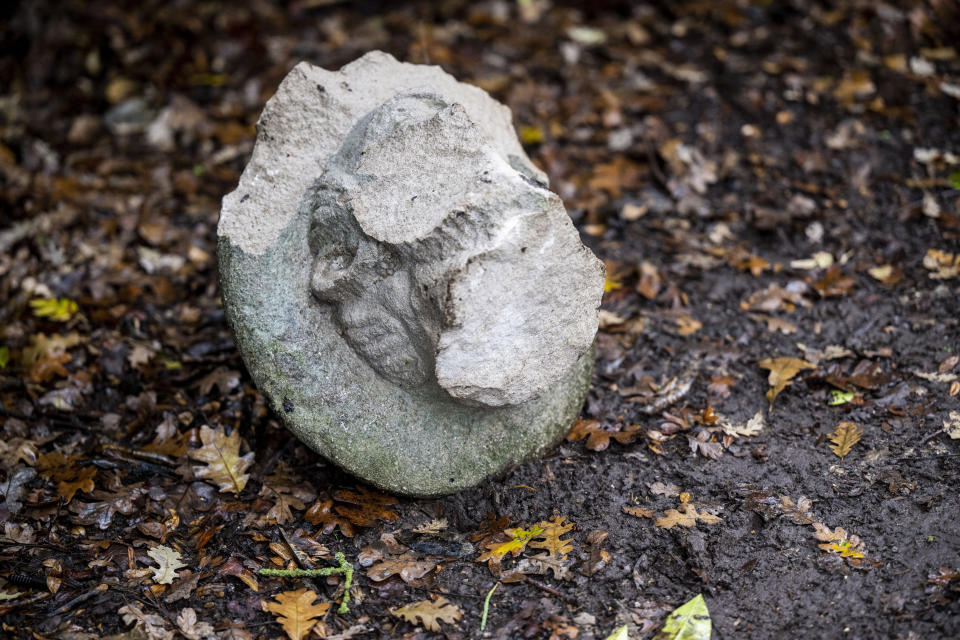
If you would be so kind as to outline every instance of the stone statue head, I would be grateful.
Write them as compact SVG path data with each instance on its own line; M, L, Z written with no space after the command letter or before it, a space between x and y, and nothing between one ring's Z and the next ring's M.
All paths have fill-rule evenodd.
M589 348L593 332L586 332L571 351L566 327L576 324L569 310L585 308L562 299L572 293L557 290L571 271L596 274L596 259L586 255L558 197L537 181L525 165L500 156L480 127L470 120L463 108L434 94L413 92L395 97L361 119L332 158L307 198L312 208L309 242L313 259L310 289L317 302L332 305L332 316L347 343L376 373L404 388L447 394L467 404L495 406L520 403L538 394L551 378L535 368L542 357L568 351L569 367Z

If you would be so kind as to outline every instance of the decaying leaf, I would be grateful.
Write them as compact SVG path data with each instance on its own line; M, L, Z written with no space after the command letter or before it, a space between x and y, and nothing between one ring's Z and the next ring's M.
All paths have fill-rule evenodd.
M623 506L622 509L627 514L640 518L653 518L655 515L655 510L646 508L639 507Z
M192 459L206 463L206 466L194 466L193 471L197 477L211 480L223 492L241 493L250 477L244 472L253 464L254 452L249 452L243 456L239 455L241 443L239 433L234 430L228 437L221 426L215 430L204 424L200 430L200 439L204 446L187 452Z
M930 271L929 277L932 279L949 279L957 277L960 272L960 253L954 254L944 251L936 249L929 249L923 260L923 266Z
M126 624L135 624L134 629L138 631L148 640L172 640L174 637L174 632L165 628L166 622L163 617L155 614L147 614L135 605L131 604L127 604L116 611Z
M698 521L708 524L715 524L721 521L721 517L705 512L698 512L694 505L690 501L690 496L686 493L681 493L680 496L681 503L680 510L672 509L666 510L664 516L657 519L654 524L658 527L667 529L671 529L675 526L681 526L689 528L695 526Z
M43 333L34 334L30 339L30 345L23 350L20 357L21 363L28 371L28 375L33 382L44 383L56 377L67 377L69 374L64 365L73 358L67 351L82 342L81 336L75 331L65 335L55 334L48 337Z
M669 615L660 631L655 635L654 640L710 640L712 629L712 623L708 609L702 594L698 595L676 609Z
M412 624L420 624L429 631L441 631L440 623L453 624L461 618L461 612L457 606L448 602L442 595L433 600L424 600L410 604L392 611L392 615L403 619Z
M943 421L944 429L951 439L960 439L960 412L956 411L949 411L949 417Z
M303 510L307 509L306 503L311 502L316 499L316 494L310 486L292 473L285 463L281 462L270 476L265 478L259 494L262 497L273 500L274 504L259 522L268 523L285 524L293 519L292 509Z
M330 608L330 603L314 603L318 596L312 591L304 588L294 591L283 592L274 596L274 601L263 601L261 605L263 610L274 614L278 622L291 640L301 640L309 634Z
M176 623L181 633L189 640L216 640L217 636L211 623L199 620L195 611L191 608L184 608L177 617Z
M94 466L75 468L76 473L60 481L57 486L58 494L62 497L69 503L78 491L89 493L94 490L94 481L97 471Z
M181 560L181 553L165 545L158 545L149 549L147 553L152 559L158 563L159 567L151 568L154 572L153 578L157 584L172 584L177 577L177 570L187 566Z
M448 521L445 519L437 519L431 520L411 530L415 533L427 535L436 535L449 527Z
M418 561L413 555L405 554L398 557L381 559L368 569L366 576L376 582L385 580L394 574L399 575L402 580L407 583L413 582L424 576L437 567L437 561Z
M814 537L822 542L818 546L823 550L841 555L853 564L859 564L860 560L866 556L865 544L856 535L850 534L843 528L838 527L833 530L817 521L811 524L815 530Z
M833 452L838 456L842 458L846 456L854 445L860 441L863 431L859 426L851 422L843 422L838 425L830 436L830 440L834 443L830 447Z
M805 525L812 524L816 521L811 512L812 506L812 500L801 496L795 504L791 498L785 496L781 496L779 506L782 512L795 523Z
M765 423L762 412L758 411L745 423L735 423L721 417L718 423L725 434L734 437L750 437L758 434L763 430Z
M611 439L623 444L631 442L643 428L639 425L629 425L618 431L603 428L597 420L587 420L580 418L573 426L567 436L568 441L578 441L586 438L586 448L593 451L602 451L609 447Z
M758 362L761 368L769 370L768 382L771 388L767 391L766 396L771 406L776 398L783 389L792 384L792 378L803 369L815 369L816 365L798 358L786 357L768 358Z

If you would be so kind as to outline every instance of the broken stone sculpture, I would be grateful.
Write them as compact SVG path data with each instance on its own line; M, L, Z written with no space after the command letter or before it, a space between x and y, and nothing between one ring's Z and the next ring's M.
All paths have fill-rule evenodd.
M592 370L592 350L604 280L603 266L582 243L558 196L548 190L545 175L530 162L517 140L508 109L477 88L460 83L437 67L402 63L381 52L371 52L335 73L302 62L288 74L260 117L256 147L235 191L224 197L218 231L218 253L225 310L250 373L289 428L308 445L348 471L389 492L429 497L460 490L552 446L566 433L582 405Z

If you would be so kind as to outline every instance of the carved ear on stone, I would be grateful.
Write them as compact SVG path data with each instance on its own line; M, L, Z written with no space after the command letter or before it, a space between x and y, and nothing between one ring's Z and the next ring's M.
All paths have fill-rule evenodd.
M498 233L500 241L492 248L470 258L466 265L456 271L449 282L444 325L437 345L436 372L440 387L465 404L495 407L520 404L538 397L569 372L577 361L590 347L598 325L597 311L602 293L603 266L581 242L557 195L539 191L540 208L508 218Z

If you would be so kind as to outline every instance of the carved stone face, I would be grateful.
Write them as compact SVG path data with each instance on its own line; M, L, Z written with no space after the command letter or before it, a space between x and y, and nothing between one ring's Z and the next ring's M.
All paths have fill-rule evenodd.
M585 292L602 273L595 258L580 243L559 198L534 179L528 166L494 152L491 142L458 104L449 104L434 94L411 93L396 97L372 111L354 127L307 196L311 214L309 242L313 260L310 285L315 300L333 306L332 315L344 340L375 372L400 387L451 397L469 405L504 406L532 400L588 350L594 328L588 326L571 336L565 326L577 326L579 310L592 303ZM588 285L565 288L572 275ZM563 368L553 364L558 353L568 362Z

